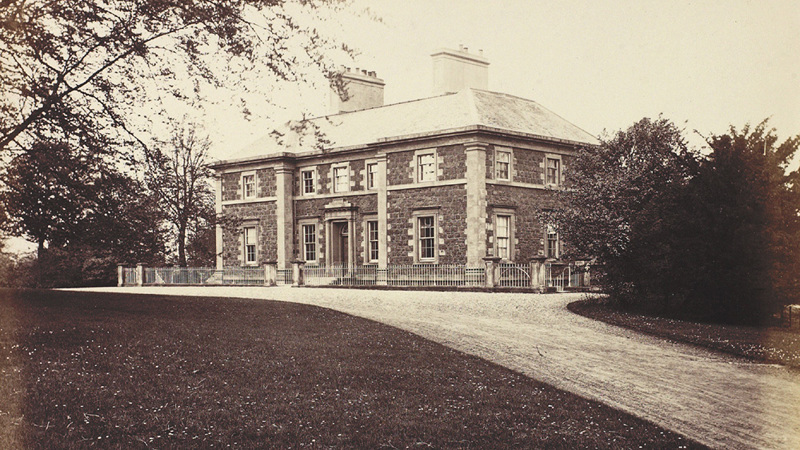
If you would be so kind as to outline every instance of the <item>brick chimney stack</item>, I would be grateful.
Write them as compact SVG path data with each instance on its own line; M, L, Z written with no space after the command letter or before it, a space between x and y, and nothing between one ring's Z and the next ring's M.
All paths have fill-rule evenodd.
M384 89L385 83L382 79L378 78L375 71L361 70L357 67L353 72L348 67L342 77L345 83L348 96L348 100L342 101L337 92L332 89L330 95L330 102L331 114L335 114L360 110L383 106L384 102Z
M483 51L479 49L478 54L471 54L467 47L461 46L459 50L445 49L436 50L432 55L433 63L433 95L457 92L465 88L488 89L488 70L489 62L483 55Z

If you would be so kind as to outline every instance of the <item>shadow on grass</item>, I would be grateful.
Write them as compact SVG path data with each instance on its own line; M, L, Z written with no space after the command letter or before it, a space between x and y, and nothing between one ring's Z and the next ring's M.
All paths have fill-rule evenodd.
M624 413L537 382L515 372L385 325L318 307L270 301L68 292L0 290L0 405L1 447L204 447L213 446L256 447L326 447L395 448L424 446L443 447L698 447L694 442Z
M615 309L602 298L591 298L570 303L567 307L572 312L586 317L654 336L706 348L711 350L742 357L751 361L782 364L794 369L800 369L800 331L777 327L757 327L700 323L631 313Z

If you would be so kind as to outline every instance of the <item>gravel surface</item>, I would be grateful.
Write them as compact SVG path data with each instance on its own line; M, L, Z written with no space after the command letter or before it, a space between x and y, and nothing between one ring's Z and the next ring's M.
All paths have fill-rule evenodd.
M537 295L533 294L410 291L383 291L315 288L264 287L126 287L104 289L111 292L262 298L318 305L389 324L451 347L495 362L562 389L611 405L713 447L726 448L800 448L800 372L778 365L760 364L657 338L592 320L569 312L565 305L581 298L582 294Z

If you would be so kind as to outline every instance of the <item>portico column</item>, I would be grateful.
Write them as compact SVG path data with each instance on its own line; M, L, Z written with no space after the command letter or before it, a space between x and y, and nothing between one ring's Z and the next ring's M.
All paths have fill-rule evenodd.
M486 242L487 236L486 223L487 217L486 158L487 144L474 142L466 145L466 210L466 242L467 264L471 266L477 266L482 264L487 250Z
M388 264L388 216L387 212L388 206L387 183L387 156L384 154L377 156L377 174L376 178L377 198L378 230L378 269L385 269Z
M293 199L293 167L285 163L281 163L275 168L276 184L276 209L277 231L276 235L277 243L277 256L279 268L289 268L294 258L294 228Z

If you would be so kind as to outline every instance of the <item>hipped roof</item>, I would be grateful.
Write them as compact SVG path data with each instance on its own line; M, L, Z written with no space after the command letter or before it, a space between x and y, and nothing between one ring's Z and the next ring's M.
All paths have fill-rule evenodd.
M503 132L519 133L540 139L578 144L596 145L598 141L594 136L533 101L506 94L473 89L465 89L459 92L351 112L343 113L310 119L308 126L302 127L300 121L287 124L276 132L266 135L219 164L254 159L282 153L296 154L316 150L320 147L330 151L339 148L350 148L420 136L434 135L476 127ZM315 128L325 141L315 141Z

